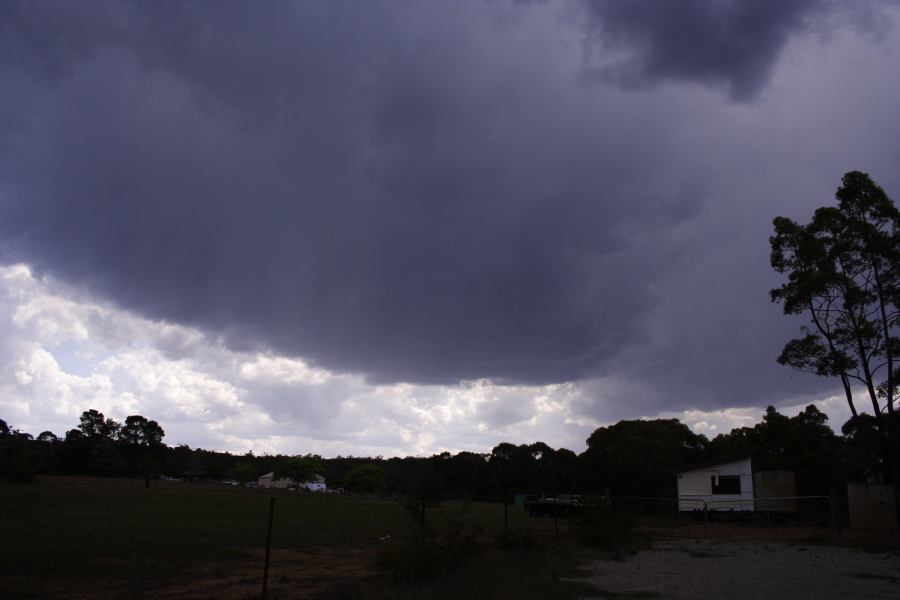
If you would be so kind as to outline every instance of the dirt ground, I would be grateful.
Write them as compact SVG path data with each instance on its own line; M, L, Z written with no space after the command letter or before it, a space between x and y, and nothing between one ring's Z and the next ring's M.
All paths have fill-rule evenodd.
M656 598L671 600L694 600L708 598L724 598L728 600L761 599L774 600L823 599L849 600L858 599L877 600L900 599L900 553L874 553L841 547L767 541L725 541L702 539L658 539L651 548L620 560L593 561L587 565L588 581L601 591L591 599Z

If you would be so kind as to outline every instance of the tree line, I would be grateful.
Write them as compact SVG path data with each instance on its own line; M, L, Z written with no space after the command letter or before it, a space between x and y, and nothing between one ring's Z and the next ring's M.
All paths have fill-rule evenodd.
M675 496L675 472L694 462L752 456L755 469L785 469L794 471L800 494L826 494L847 481L862 481L880 462L880 438L875 418L862 412L849 420L838 435L828 425L828 416L811 405L795 416L786 416L769 406L759 423L707 439L676 419L626 420L597 429L588 437L586 450L579 454L564 448L555 449L542 442L527 444L499 443L489 453L445 452L428 457L371 457L264 454L217 452L183 445L166 446L163 429L157 422L136 414L119 423L92 409L81 414L79 424L60 438L47 430L35 436L12 428L0 419L0 478L29 481L37 474L83 475L152 478L166 476L198 481L234 480L245 484L268 472L302 481L321 474L330 488L342 487L352 492L394 495L413 495L431 498L509 499L514 494L610 493L614 495Z

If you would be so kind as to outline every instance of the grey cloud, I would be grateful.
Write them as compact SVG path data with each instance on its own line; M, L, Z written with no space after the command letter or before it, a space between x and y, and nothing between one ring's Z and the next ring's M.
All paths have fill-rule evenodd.
M595 66L600 76L628 86L640 86L663 80L689 81L724 88L732 99L743 101L754 98L766 84L782 50L793 35L807 31L837 5L831 0L685 0L674 2L663 0L587 0L591 18L589 29L589 49L599 63Z
M542 382L578 378L598 368L634 331L634 324L656 301L633 271L636 260L649 275L661 267L657 258L635 255L633 234L659 231L662 244L668 224L691 216L700 198L679 192L680 176L668 169L647 178L638 160L666 156L652 131L634 129L645 115L611 106L607 116L576 80L553 72L565 58L523 48L521 56L493 57L497 41L514 44L532 34L549 42L564 34L541 24L539 12L529 11L513 29L497 26L510 7L493 5L345 6L338 3L252 7L242 3L143 4L94 28L80 21L44 23L25 2L17 18L28 22L27 36L2 66L5 90L24 80L36 87L32 99L18 107L22 129L4 142L3 251L151 317L200 326L224 335L235 348L263 347L300 355L331 369L366 373L372 381L450 382L465 378ZM551 89L536 81L533 60L553 82ZM75 42L55 43L61 29ZM560 92L569 93L568 108L560 107Z

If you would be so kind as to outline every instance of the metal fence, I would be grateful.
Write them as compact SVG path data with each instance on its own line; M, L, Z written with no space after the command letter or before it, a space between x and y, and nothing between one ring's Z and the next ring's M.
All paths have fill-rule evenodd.
M709 500L698 498L651 497L631 496L615 496L609 499L614 510L635 517L638 528L679 537L735 537L754 536L786 538L799 538L826 534L841 535L841 518L834 500L827 496L798 496L765 498Z

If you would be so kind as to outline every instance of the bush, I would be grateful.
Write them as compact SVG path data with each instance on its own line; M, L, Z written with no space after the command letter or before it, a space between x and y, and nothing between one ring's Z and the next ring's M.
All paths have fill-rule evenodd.
M468 503L455 511L435 511L439 517L438 530L423 515L424 508L418 498L406 498L403 505L415 526L414 532L386 546L377 556L376 565L379 572L397 581L424 581L441 576L457 568L468 559L477 554L478 546L474 532L462 522L469 509Z

